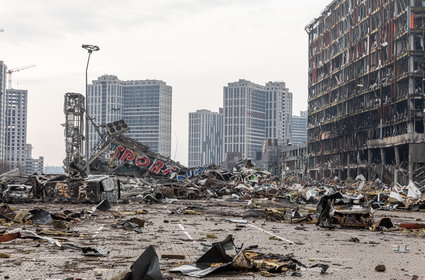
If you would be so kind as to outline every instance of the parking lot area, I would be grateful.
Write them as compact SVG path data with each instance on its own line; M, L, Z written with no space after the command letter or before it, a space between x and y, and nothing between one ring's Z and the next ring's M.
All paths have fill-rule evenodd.
M242 218L247 202L217 200L188 200L171 203L145 204L115 204L110 211L95 211L93 215L88 215L65 223L65 227L60 230L53 224L39 225L24 223L4 223L0 227L0 232L9 232L15 229L28 230L53 238L62 243L70 243L81 246L106 248L110 253L106 256L85 256L79 251L62 248L41 239L24 239L20 238L0 243L0 253L5 254L0 260L0 279L112 279L121 273L129 270L131 265L149 245L153 245L159 257L161 272L175 279L195 279L178 273L172 273L168 270L181 264L192 263L205 253L200 250L201 243L209 244L223 240L231 233L237 247L256 247L255 251L266 253L273 253L291 256L308 267L316 263L329 265L328 270L322 275L320 268L298 268L302 279L412 279L414 275L425 276L425 245L423 238L405 231L376 232L363 229L340 229L328 230L317 227L313 224L294 224L275 221L267 221L263 218ZM82 204L16 204L9 206L16 210L30 210L38 207L52 213L60 213L64 211L77 212L90 209L92 205ZM283 277L283 274L265 274L261 272L243 271L225 271L210 275L208 279L265 279L271 276ZM424 213L398 212L375 212L375 217L389 216L394 223L419 221ZM144 225L137 231L119 225L122 220L137 218L144 221ZM385 272L376 272L375 267L380 264L385 265ZM227 251L230 256L236 251ZM166 259L163 255L173 255Z

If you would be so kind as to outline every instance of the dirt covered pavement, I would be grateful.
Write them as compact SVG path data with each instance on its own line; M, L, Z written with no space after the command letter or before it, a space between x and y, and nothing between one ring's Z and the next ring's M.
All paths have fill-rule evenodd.
M319 267L313 268L297 267L301 279L413 279L425 276L425 245L422 231L401 229L396 226L400 223L420 223L424 216L422 212L374 211L374 218L390 217L396 228L386 231L371 231L367 229L355 229L339 228L331 230L318 227L310 222L302 223L290 223L285 221L267 220L263 217L243 217L249 211L246 201L231 201L220 199L207 200L182 200L151 204L113 204L108 211L96 211L92 214L71 220L38 225L30 222L17 223L4 221L0 227L0 233L10 232L14 230L25 230L35 232L42 236L51 237L63 244L68 243L83 247L98 247L107 249L109 253L105 256L86 256L79 251L60 247L42 239L20 238L0 243L0 279L111 279L126 271L149 245L153 245L158 255L162 274L177 279L196 279L179 273L168 272L172 268L184 264L193 263L206 252L201 250L201 243L206 245L223 240L232 233L236 247L250 248L263 254L274 253L292 257L307 267L317 263L330 265L324 274ZM62 213L66 211L78 213L85 209L89 211L92 205L82 204L15 204L10 206L14 211L40 208L51 213ZM284 273L275 274L264 271L240 271L220 271L210 275L208 279L265 279L271 276L284 277ZM267 204L270 208L271 200L256 201L258 205ZM378 265L385 265L385 272L375 271ZM305 205L299 212L313 212ZM235 250L226 253L235 256ZM257 210L265 207L257 206Z

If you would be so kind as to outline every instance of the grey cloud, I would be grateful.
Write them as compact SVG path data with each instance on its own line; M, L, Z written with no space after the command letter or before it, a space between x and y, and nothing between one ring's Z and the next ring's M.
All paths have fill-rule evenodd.
M119 32L122 28L131 29L136 29L148 24L167 24L174 21L178 21L182 18L199 15L223 8L233 6L248 7L259 2L255 0L166 0L155 1L113 0L89 0L64 1L52 0L29 1L17 0L0 0L1 6L9 8L0 10L0 23L13 34L8 39L10 44L23 43L28 44L43 41L48 43L68 35L88 35L99 32Z

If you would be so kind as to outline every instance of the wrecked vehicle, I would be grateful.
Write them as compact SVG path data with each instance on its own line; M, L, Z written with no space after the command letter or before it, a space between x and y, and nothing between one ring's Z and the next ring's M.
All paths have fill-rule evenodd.
M342 193L338 192L335 193L327 194L322 197L317 206L316 214L318 219L317 224L318 226L327 228L344 227L367 228L373 224L373 218L371 206L360 204L365 202L363 196L354 197L340 194Z
M7 185L1 193L1 200L6 203L23 203L30 202L32 198L32 187L27 185L18 185L10 184L12 185Z
M85 179L71 178L64 175L56 176L36 175L33 179L33 194L35 198L44 201L55 202L62 203L60 202L98 203L105 199L112 203L117 201L120 196L120 181L113 177L107 176L91 175Z

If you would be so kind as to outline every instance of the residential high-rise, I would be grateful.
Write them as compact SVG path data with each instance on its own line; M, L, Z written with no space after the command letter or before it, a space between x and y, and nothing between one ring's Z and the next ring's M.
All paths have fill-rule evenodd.
M5 160L11 168L19 168L23 171L25 171L26 161L26 154L27 122L27 97L28 93L27 90L7 89L5 101L6 106L5 115Z
M361 174L370 179L378 177L387 182L394 180L406 185L410 179L421 183L425 178L419 172L425 163L424 105L425 93L424 89L425 77L425 6L424 1L410 0L367 1L335 0L315 19L306 28L308 35L309 53L308 134L309 172L312 177L337 176L343 179ZM408 173L399 172L406 165Z
M88 107L88 113L90 117L97 126L104 125L111 122L123 119L123 104L122 83L115 75L104 75L93 81L93 84L88 84L88 95L87 99ZM97 132L95 126L89 121L89 132L89 154L91 154L93 149L99 141L100 137ZM101 129L102 133L105 130Z
M223 142L223 111L220 107L220 112L212 112L209 110L199 110L189 113L189 152L188 156L189 162L189 167L196 167L211 164L221 165L223 158L222 146Z
M168 157L171 155L171 124L172 102L172 87L167 85L165 82L156 80L139 80L137 81L128 81L122 82L123 96L123 118L129 126L130 130L126 135L142 143L148 145L154 151Z
M256 153L262 151L262 143L266 136L266 87L242 79L237 82L230 83L224 87L224 152L225 160L228 161L228 156L232 155L233 159L237 155L236 159L247 158L256 159Z
M301 111L299 116L292 116L292 133L291 142L292 144L305 143L307 142L307 111Z
M258 161L263 149L264 140L269 139L276 140L279 145L282 145L289 141L291 133L292 95L289 91L284 82L268 82L265 86L253 83L242 79L237 82L230 83L224 88L224 158L226 162L234 161L243 158L250 158Z
M170 156L171 152L171 118L172 88L162 81L154 80L120 81L115 75L103 75L88 86L88 93L89 115L94 121L96 125L101 125L118 120L124 119L131 130L125 134L140 142L149 146L154 152L158 152L164 156ZM93 125L89 124L89 132L90 154L93 147L99 142L99 137Z
M266 132L266 139L277 139L281 145L289 141L291 134L292 103L292 94L286 86L285 82L267 82L266 85Z
M31 144L26 144L26 150L25 159L26 157L25 172L26 174L43 173L44 171L44 157L40 157L37 159L33 159L32 156L32 150L33 148Z
M5 118L6 86L6 81L7 67L2 60L1 62L0 60L0 162L5 159L4 155L5 151L4 147L5 143Z

